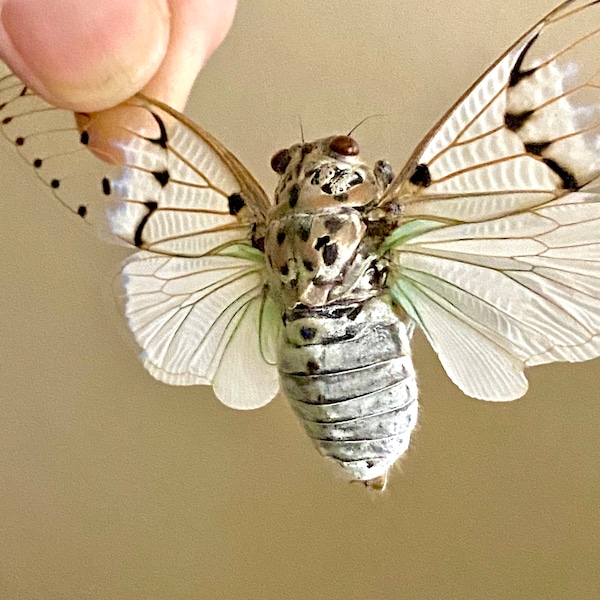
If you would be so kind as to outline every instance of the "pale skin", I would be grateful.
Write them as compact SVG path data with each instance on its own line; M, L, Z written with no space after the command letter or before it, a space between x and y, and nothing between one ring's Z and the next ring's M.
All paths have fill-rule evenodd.
M25 82L49 102L57 106L80 112L93 112L112 108L141 91L182 111L196 77L208 58L224 38L232 22L237 0L0 0L0 58Z

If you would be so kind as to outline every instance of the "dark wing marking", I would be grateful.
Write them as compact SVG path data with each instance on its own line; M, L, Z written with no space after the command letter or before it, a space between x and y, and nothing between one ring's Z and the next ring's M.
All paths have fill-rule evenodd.
M0 124L2 133L63 205L83 220L109 233L113 238L142 250L133 254L123 266L124 307L129 327L142 350L141 358L148 371L159 380L175 385L210 384L224 404L246 410L266 404L278 391L278 373L274 364L281 320L265 295L265 264L260 235L270 203L264 192L234 155L200 127L166 105L141 96L121 108L108 140L99 136L100 116L71 113L48 105L7 71L0 75ZM107 175L107 162L120 165Z
M528 209L590 184L600 175L600 60L600 4L596 1L571 0L562 4L531 29L503 55L446 114L417 148L409 162L392 183L381 204L394 203L406 218L440 218L450 222L477 221Z
M167 255L201 256L236 243L257 244L255 231L260 231L270 204L267 196L250 174L232 154L209 134L166 105L141 96L123 107L121 119L116 126L115 139L109 145L98 138L98 115L77 115L51 106L37 96L4 68L0 80L0 120L2 133L63 205L75 214L127 244ZM245 210L233 214L230 209L231 196L243 198ZM107 175L108 165L92 153L90 148L109 162L118 162L121 166Z
M468 395L489 400L511 400L524 394L528 386L523 371L526 366L555 361L583 361L600 355L600 195L595 190L600 167L600 2L566 1L530 30L481 77L424 140L383 201L395 204L399 226L386 240L381 250L390 257L389 291L396 303L422 327L452 380Z

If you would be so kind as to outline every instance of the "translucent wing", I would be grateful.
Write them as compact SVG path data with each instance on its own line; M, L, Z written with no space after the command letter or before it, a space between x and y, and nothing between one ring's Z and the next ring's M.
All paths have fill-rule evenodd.
M233 243L250 243L253 232L263 220L270 203L263 190L235 157L209 134L166 105L143 97L121 107L119 115L111 121L111 142L100 138L101 114L79 115L50 106L25 86L2 65L5 74L0 78L0 117L3 135L32 167L36 175L49 186L59 201L85 220L94 224L122 242L139 248L170 255L201 256ZM106 161L123 165L108 175Z
M160 381L177 385L212 384L216 395L228 406L242 409L255 408L266 404L278 391L278 374L275 367L276 345L279 319L272 318L264 293L263 259L259 252L248 249L246 258L234 256L208 256L197 258L167 257L148 252L135 253L126 263L122 271L126 293L126 317L137 341L143 349L142 359L149 372Z
M124 265L125 309L129 325L141 349L145 366L156 378L174 385L213 384L218 397L229 406L252 408L266 404L277 392L273 339L277 337L278 322L266 308L264 262L260 234L269 204L267 196L238 160L212 136L166 105L141 96L123 107L110 124L111 137L108 141L99 133L107 128L100 115L75 114L49 106L5 69L0 78L0 119L3 134L63 205L119 242L144 250L133 255ZM119 164L107 176L107 162Z
M451 378L465 393L481 399L510 400L526 393L525 366L555 361L581 361L600 355L600 197L596 192L600 170L600 3L580 0L564 2L507 51L434 128L390 188L382 203L395 204L401 215L399 228L386 240L383 250L390 251L393 272L390 285L392 296L424 330Z

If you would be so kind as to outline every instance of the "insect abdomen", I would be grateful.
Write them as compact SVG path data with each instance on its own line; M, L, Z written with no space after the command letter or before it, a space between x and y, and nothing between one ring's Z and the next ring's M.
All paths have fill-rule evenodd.
M307 432L322 455L334 459L353 479L367 482L383 478L391 466L407 449L417 418L417 389L405 324L393 312L388 303L376 298L361 304L332 307L308 308L294 314L287 320L279 367L282 386L294 410L300 417Z

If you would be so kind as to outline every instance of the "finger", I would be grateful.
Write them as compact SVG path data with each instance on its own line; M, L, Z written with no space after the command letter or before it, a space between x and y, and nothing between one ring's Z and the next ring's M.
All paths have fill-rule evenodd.
M236 0L169 0L171 15L171 36L165 57L157 73L143 90L146 95L160 100L181 111L182 111L197 74L210 55L223 40L232 23L236 6ZM129 128L123 128L123 123L131 124L131 129L143 130L148 127L149 135L156 123L151 119L145 123L140 113L125 106L118 106L112 109L88 115L78 121L78 125L89 133L91 142L89 149L108 162L122 163L124 159L123 149L127 147L130 140Z
M146 95L160 100L182 111L198 72L225 37L232 23L236 7L236 0L169 0L171 15L171 28L169 44L165 57L157 73L144 88Z
M166 55L170 36L169 0L0 0L0 55L16 74L48 101L56 105L78 111L93 111L116 105L142 89L155 75Z

